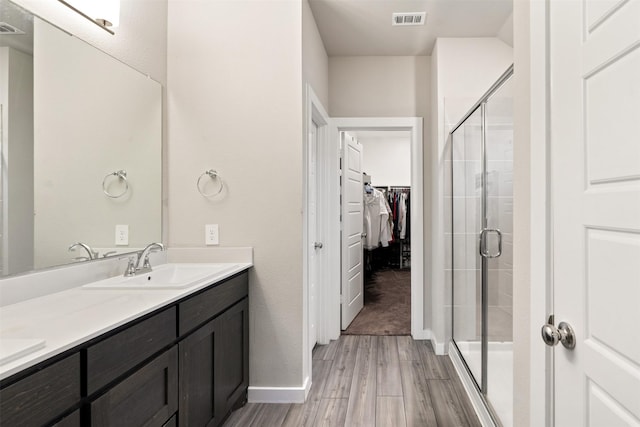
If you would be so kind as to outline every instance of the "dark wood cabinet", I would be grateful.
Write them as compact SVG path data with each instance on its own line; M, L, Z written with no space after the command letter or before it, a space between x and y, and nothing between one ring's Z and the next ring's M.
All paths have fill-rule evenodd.
M248 275L244 273L228 279L185 300L179 304L179 335L183 336L222 312L248 295Z
M200 328L180 342L180 391L179 426L219 426L233 408L245 402L248 384L248 299L245 298Z
M246 402L249 379L249 331L248 298L230 308L218 318L218 335L222 345L216 359L219 364L219 381L215 388L222 401L222 411L225 415Z
M176 308L172 307L115 333L109 337L87 348L87 394L90 395L102 388L139 364L168 346L176 339Z
M0 390L0 424L8 426L40 426L51 422L62 415L80 402L81 394L80 355L76 353L46 367Z
M248 273L245 271L201 291L165 306L150 314L89 341L62 355L53 363L46 361L13 379L3 380L0 392L0 425L75 427L129 426L190 427L220 426L231 411L246 402L249 374Z
M179 417L179 426L213 426L217 424L222 415L222 400L217 396L215 384L218 380L219 373L219 364L215 365L215 355L220 352L221 343L219 339L219 319L213 319L179 343L180 360L179 379L180 398Z
M109 390L90 404L91 426L97 427L120 426L163 426L178 409L178 357L177 346L174 346Z
M81 427L80 410L78 409L71 414L65 417L61 420L55 423L52 427Z

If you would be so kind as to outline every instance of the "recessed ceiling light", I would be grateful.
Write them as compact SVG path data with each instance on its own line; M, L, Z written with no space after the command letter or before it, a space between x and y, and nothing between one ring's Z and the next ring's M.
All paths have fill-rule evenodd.
M392 13L392 26L407 26L424 25L426 18L426 12L411 12L407 13Z

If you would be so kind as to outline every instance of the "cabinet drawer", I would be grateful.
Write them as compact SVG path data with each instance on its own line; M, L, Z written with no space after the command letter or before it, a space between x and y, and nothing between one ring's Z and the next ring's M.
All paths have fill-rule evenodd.
M172 307L89 347L87 351L87 393L90 395L172 343L176 336L176 308Z
M225 309L248 295L248 272L243 273L227 280L220 284L199 294L194 296L179 304L179 335L182 335L196 328L221 312Z
M21 380L5 388L0 391L0 424L8 426L39 426L51 421L78 402L80 398L80 354L76 353Z
M177 346L162 354L115 386L91 403L91 427L126 426L163 426L176 411L178 407L178 385L177 381L178 365L178 355Z

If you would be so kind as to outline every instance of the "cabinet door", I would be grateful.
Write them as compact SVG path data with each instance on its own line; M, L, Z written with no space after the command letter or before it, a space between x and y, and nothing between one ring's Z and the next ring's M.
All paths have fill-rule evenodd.
M178 357L176 346L157 357L91 403L91 423L92 427L106 426L162 426L176 411L178 406L177 385L177 373Z
M181 399L179 413L179 426L199 427L220 425L228 413L237 405L245 402L248 383L248 300L245 298L215 319L207 323L179 343L180 357L180 391Z
M217 425L221 419L220 415L223 402L215 395L215 386L219 373L214 358L222 345L218 333L218 319L214 319L205 324L179 343L180 362L179 381L180 396L179 419L179 426L200 427Z
M248 299L245 298L222 314L219 318L218 326L221 345L215 359L221 365L217 368L221 376L216 383L216 392L220 397L223 403L223 411L225 415L245 403L249 379L249 365L248 361L249 351Z

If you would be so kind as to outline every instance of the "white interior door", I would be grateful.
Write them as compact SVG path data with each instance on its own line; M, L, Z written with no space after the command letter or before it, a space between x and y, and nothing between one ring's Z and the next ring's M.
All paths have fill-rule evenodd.
M363 254L362 240L363 224L363 188L362 165L362 145L352 136L345 132L341 132L342 160L342 269L341 292L341 329L346 329L363 307L363 264L362 260Z
M551 129L553 177L554 265L554 305L555 323L566 322L574 328L576 347L572 350L559 345L554 348L555 426L640 426L640 186L640 0L562 0L550 2Z
M312 122L309 132L308 151L308 186L307 190L308 194L308 241L311 246L309 249L308 270L309 298L309 342L311 349L316 344L317 340L318 306L318 256L317 251L322 250L322 243L318 241L317 212L317 200L318 196L317 177L317 151L318 127L316 123Z

